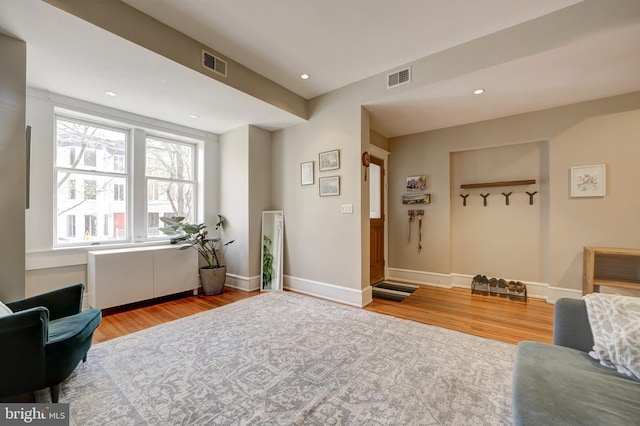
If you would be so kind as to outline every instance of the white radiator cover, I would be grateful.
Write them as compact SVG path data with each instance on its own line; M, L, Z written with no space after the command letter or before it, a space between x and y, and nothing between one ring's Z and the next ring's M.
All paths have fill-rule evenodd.
M88 298L91 307L103 309L146 300L192 290L198 290L198 253L195 249L178 250L176 246L135 248L92 251L88 252L87 273Z

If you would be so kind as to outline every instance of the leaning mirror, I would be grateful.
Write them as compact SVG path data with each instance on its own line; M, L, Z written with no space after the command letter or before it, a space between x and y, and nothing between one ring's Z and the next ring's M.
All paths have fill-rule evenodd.
M262 258L260 291L279 291L283 290L282 274L283 256L283 211L263 211L262 216L261 260Z

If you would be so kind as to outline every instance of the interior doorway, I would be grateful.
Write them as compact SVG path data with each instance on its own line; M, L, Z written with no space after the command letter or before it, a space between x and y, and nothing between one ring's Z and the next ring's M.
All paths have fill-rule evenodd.
M373 285L385 279L385 208L384 179L385 175L384 162L382 159L371 156L369 169L370 213L370 284Z

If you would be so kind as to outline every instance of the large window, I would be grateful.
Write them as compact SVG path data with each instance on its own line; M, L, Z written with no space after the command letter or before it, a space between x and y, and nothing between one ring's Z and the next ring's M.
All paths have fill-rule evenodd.
M189 221L194 221L197 206L196 202L197 186L196 171L198 142L163 134L159 136L149 134L144 130L113 123L105 124L99 119L94 120L58 114L56 118L56 155L55 159L56 185L56 245L60 246L93 244L107 242L129 242L140 239L165 237L159 230L161 216L184 216ZM134 211L133 206L144 207L139 209Z

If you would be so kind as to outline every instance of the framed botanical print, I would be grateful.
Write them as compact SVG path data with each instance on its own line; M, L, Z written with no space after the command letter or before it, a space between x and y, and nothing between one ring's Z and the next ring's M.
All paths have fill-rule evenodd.
M301 185L314 185L314 162L312 161L301 163Z
M328 196L336 196L340 195L340 176L333 176L329 177L319 177L319 194L321 197Z
M319 154L319 171L321 172L326 171L335 170L340 168L340 159L339 150L333 150L329 151L323 152Z
M606 195L606 166L604 165L596 165L572 167L570 180L571 186L571 197L598 197Z

